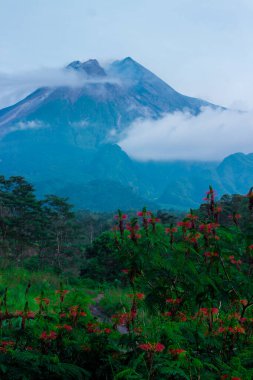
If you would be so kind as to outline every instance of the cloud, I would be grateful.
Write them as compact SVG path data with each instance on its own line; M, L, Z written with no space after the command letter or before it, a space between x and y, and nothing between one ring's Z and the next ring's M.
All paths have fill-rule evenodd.
M9 129L12 131L21 130L25 130L36 129L43 128L46 126L41 121L37 120L32 120L30 121L23 122L19 122L15 124L14 125L14 126Z
M44 69L26 72L22 72L15 74L0 73L0 86L1 90L0 95L0 109L16 103L18 101L22 99L38 88L43 87L57 87L61 86L80 87L90 83L100 83L115 82L119 83L119 80L111 77L99 78L87 78L84 73L80 73L71 70L61 69L44 68Z
M0 128L0 137L4 137L3 136L12 132L28 130L32 130L37 129L48 127L48 125L38 120L30 120L32 121L27 121L25 122L21 121L15 124L8 128L8 130Z
M253 112L241 112L230 110L203 108L201 113L196 116L186 112L176 112L172 114L168 114L158 120L137 120L129 127L118 143L130 156L138 160L153 160L157 161L176 160L218 161L231 154L238 152L249 153L253 152Z

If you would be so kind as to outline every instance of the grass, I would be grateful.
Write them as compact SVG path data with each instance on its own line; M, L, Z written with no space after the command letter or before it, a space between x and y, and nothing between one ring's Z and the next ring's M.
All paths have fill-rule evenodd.
M33 311L38 310L38 305L35 298L40 296L43 291L43 297L49 298L50 302L49 309L50 305L55 306L59 301L59 295L56 294L56 290L60 289L61 283L62 283L63 288L69 290L69 292L66 296L65 305L79 305L89 312L88 304L91 304L97 293L97 290L91 291L86 286L85 281L75 281L74 285L70 282L64 281L66 279L51 272L29 272L28 270L17 268L2 270L0 274L0 296L3 296L6 288L7 288L7 301L8 311L12 312L16 310L23 310L27 300L29 305L29 309ZM30 286L29 293L26 299L25 293L27 286L30 282Z

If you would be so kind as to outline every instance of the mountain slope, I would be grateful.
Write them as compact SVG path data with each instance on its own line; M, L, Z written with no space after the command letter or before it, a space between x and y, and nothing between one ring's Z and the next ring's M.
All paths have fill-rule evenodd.
M80 80L80 85L40 88L18 103L0 111L0 173L6 175L23 175L36 186L39 194L52 193L69 196L71 201L78 207L109 210L119 207L130 208L139 207L142 203L156 207L195 207L201 200L204 189L211 183L217 188L220 193L246 191L246 187L253 182L253 156L236 155L229 157L221 163L167 162L135 162L117 144L119 137L134 120L148 118L158 119L168 112L186 111L197 115L203 107L217 107L205 101L185 96L179 93L151 72L128 56L103 68L95 59L86 62L74 61L65 68L66 73L74 73Z

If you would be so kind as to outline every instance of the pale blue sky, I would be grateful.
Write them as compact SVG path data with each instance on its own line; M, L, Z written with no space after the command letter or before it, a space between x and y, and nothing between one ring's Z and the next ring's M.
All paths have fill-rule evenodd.
M191 95L204 98L220 104L229 106L233 105L253 108L253 21L253 0L79 0L0 0L0 73L26 71L48 67L60 67L73 60L95 58L101 60L116 59L131 56L162 78L179 91Z

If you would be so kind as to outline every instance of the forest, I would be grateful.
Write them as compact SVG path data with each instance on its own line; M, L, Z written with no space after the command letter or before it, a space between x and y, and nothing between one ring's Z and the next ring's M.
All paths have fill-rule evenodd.
M0 349L0 378L4 380L61 379L98 379L115 380L119 379L152 380L169 379L252 380L253 373L253 188L247 194L223 195L219 200L211 185L204 196L203 203L198 209L178 213L174 211L148 209L119 211L114 214L75 210L67 199L52 195L39 199L32 185L22 177L1 177L0 181L0 320L1 326Z

